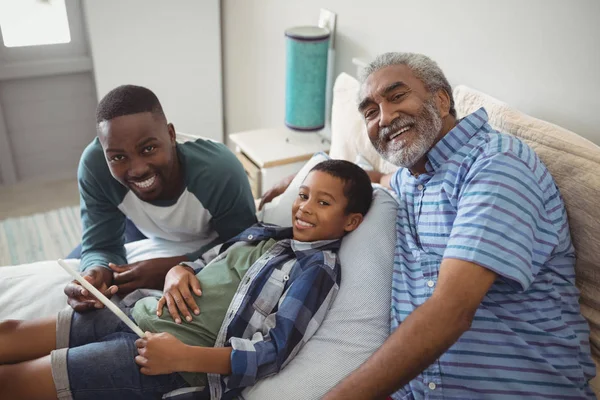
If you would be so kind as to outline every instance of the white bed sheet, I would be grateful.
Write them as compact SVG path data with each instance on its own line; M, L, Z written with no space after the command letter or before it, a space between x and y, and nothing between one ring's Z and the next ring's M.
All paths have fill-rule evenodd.
M57 262L52 260L14 266L8 266L0 267L0 320L11 319L30 319L55 315L60 310L67 306L66 299L63 290L67 283L73 279L59 266ZM130 263L161 257L171 257L195 251L200 247L199 242L177 243L154 239L147 239L126 245L127 257ZM74 268L79 268L79 260L66 260Z

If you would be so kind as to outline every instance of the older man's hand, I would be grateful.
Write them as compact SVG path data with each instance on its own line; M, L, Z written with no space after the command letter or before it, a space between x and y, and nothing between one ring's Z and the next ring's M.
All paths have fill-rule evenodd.
M276 197L284 193L289 186L296 175L297 174L293 174L285 178L270 189L262 196L260 203L258 207L258 211L262 209L264 205L272 201Z

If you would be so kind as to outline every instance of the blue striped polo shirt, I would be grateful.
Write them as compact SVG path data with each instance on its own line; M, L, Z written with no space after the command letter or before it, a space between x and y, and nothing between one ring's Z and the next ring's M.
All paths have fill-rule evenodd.
M412 312L430 297L435 289L442 258L453 258L472 262L496 272L498 277L478 308L471 327L450 349L409 384L393 395L393 399L508 399L523 398L556 399L584 399L595 398L587 382L596 374L590 353L589 326L580 313L574 270L575 257L563 200L549 172L533 150L517 138L497 132L489 126L486 111L482 108L458 122L428 153L427 172L415 177L406 169L399 169L392 179L392 187L398 195L400 203L397 218L397 243L393 276L392 305L392 332Z

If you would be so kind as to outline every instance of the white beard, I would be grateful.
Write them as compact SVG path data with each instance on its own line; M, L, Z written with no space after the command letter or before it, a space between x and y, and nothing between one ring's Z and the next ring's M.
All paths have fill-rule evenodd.
M433 97L424 103L423 109L416 118L399 118L393 121L391 125L380 129L378 138L372 142L375 148L384 159L400 167L410 168L430 150L439 134L442 128L443 123L435 104L435 100ZM405 141L389 142L388 139L391 135L409 124L413 124L411 130L415 131L410 133L413 137L412 141L407 143Z

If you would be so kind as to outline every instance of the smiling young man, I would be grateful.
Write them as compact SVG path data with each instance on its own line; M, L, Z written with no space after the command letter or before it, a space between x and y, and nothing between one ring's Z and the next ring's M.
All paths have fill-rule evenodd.
M389 182L401 201L397 216L397 241L392 283L392 316L390 337L372 357L328 394L324 399L384 399L390 395L395 399L595 399L588 382L595 374L595 366L590 356L589 325L580 313L574 268L575 258L565 207L555 182L535 152L518 138L498 132L489 125L486 111L482 108L458 121L449 83L437 64L424 55L408 53L386 53L376 58L365 70L361 80L359 109L364 118L370 141L384 158L400 167Z
M120 294L126 294L138 288L162 288L166 272L179 262L194 260L210 248L231 238L255 222L255 209L250 187L243 168L235 156L222 144L202 139L181 144L177 143L175 129L167 120L159 101L152 91L144 87L125 85L114 89L101 100L97 109L97 137L85 150L81 158L78 172L83 230L81 260L81 271L94 285L112 295L117 289ZM178 256L166 258L156 258L128 265L124 244L127 218L148 238L161 241L163 246L184 244L189 251ZM102 306L77 283L73 281L65 289L69 303L77 312Z

